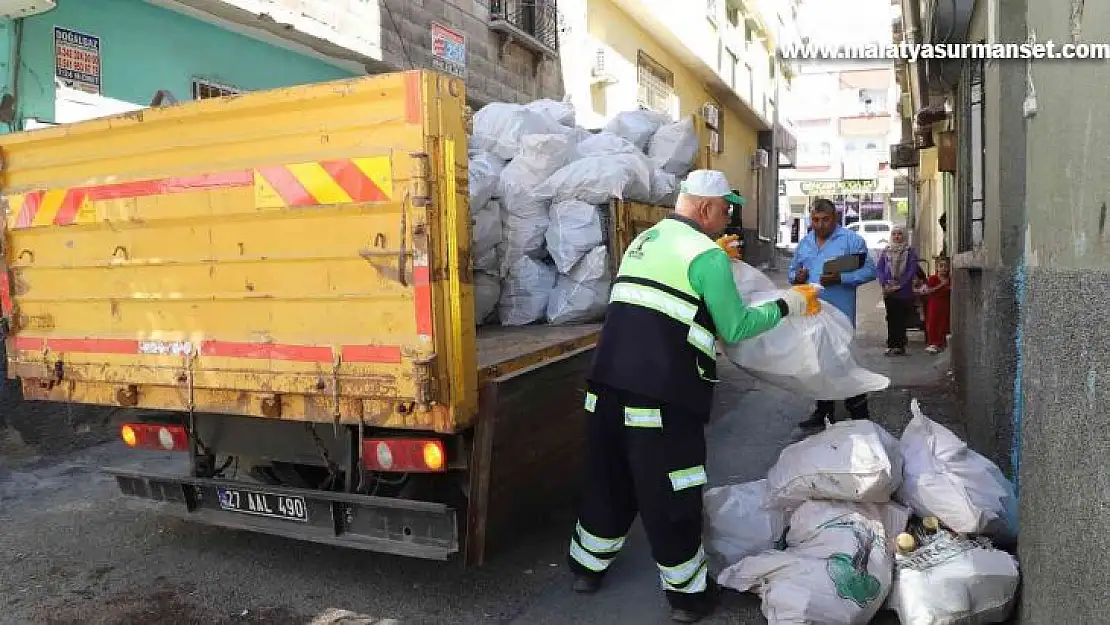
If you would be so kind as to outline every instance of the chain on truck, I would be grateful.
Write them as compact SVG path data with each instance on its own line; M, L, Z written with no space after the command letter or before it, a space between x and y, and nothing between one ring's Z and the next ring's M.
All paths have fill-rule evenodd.
M9 376L20 380L25 400L95 404L133 409L120 437L131 448L182 453L157 471L119 463L107 468L124 494L160 503L163 510L210 524L392 554L481 564L488 549L570 500L580 476L583 441L582 384L600 326L475 327L471 281L464 85L446 75L413 71L208 100L0 137L5 213L0 291ZM663 214L663 208L613 201L608 224L612 258Z

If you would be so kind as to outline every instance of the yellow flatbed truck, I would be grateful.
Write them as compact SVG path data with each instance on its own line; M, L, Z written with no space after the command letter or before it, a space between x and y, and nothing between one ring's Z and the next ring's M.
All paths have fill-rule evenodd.
M24 399L126 407L144 416L122 426L121 437L131 447L188 453L192 470L186 474L107 467L125 494L151 500L199 522L407 556L481 563L492 544L515 534L573 495L583 455L583 379L600 326L474 327L463 83L440 74L413 71L207 100L0 137L4 218L0 233L0 325L7 353L7 375L20 380ZM614 201L608 230L611 253L616 259L634 235L665 214L665 209Z

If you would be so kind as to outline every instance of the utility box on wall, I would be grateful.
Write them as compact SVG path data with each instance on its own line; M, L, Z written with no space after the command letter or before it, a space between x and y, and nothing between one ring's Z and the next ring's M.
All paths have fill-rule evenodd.
M938 156L938 170L942 172L952 173L956 173L957 169L957 137L954 131L936 132Z

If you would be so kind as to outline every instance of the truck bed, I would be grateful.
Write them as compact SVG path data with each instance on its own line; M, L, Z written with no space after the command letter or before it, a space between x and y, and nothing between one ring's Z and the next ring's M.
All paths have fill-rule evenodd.
M585 324L568 326L535 325L522 327L486 326L478 328L477 339L479 378L480 382L509 375L569 353L594 346L600 332L601 324Z

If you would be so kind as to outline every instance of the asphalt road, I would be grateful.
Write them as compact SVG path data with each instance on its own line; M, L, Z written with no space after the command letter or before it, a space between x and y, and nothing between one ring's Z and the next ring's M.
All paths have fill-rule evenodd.
M628 623L669 623L645 539L637 527L601 594L585 598L570 593L564 559L572 517L554 518L514 551L501 554L483 569L465 571L450 565L339 549L194 524L154 513L146 504L120 497L113 481L99 472L101 466L131 462L173 462L179 458L129 451L115 441L74 452L0 460L0 623L138 625L216 624L493 623L511 624ZM760 479L792 436L793 424L813 409L809 403L787 393L761 385L726 363L714 419L709 429L710 455L708 468L712 485ZM888 371L896 386L875 399L876 416L897 433L909 418L905 408L911 395L920 396L942 421L950 405L943 391L946 358L917 353L896 362L881 358L881 309L873 289L861 298L863 353L873 368ZM709 623L764 623L756 597L729 593ZM896 623L888 614L875 623Z

